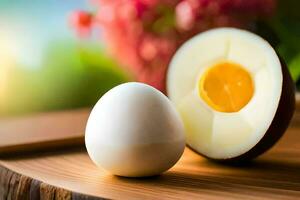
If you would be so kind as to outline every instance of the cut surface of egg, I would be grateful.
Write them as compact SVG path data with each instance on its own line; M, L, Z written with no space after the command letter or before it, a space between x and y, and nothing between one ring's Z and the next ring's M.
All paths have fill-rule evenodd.
M181 46L173 58L169 67L167 81L167 90L169 98L174 102L181 115L186 131L187 144L195 151L207 157L218 160L251 159L264 152L276 142L284 132L292 116L295 102L293 82L287 69L268 42L256 35L247 31L231 28L220 28L204 32L194 37Z
M93 109L89 117L86 129L85 140L87 150L90 157L95 163L113 174L128 177L136 177L157 175L171 168L179 159L183 152L185 145L184 127L179 115L173 105L166 96L154 88L145 84L132 82L119 85L106 93L97 103Z

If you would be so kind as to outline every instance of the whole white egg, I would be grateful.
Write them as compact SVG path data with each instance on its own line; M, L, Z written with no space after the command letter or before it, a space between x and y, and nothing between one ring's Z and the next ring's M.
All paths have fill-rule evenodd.
M96 165L100 166L111 173L117 175L129 177L136 177L157 175L169 169L178 161L182 154L185 146L185 141L183 124L174 106L164 94L152 87L143 83L130 82L118 86L112 89L102 96L93 109L89 117L87 124L85 138L86 147L89 155Z

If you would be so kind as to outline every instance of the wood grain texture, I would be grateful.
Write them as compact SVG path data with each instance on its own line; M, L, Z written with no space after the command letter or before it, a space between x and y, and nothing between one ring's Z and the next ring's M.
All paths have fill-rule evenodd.
M68 146L83 145L84 130L89 113L89 109L82 109L65 112L54 112L42 114L38 114L30 117L22 117L15 119L0 119L0 155L16 153L22 153L26 151L47 150L52 148L56 148Z
M116 177L95 166L89 158L85 150L80 148L70 150L36 153L32 155L13 157L0 160L0 200L5 199L72 199L76 200L106 198L113 199L226 199L300 199L300 124L296 123L299 119L300 114L296 113L291 127L275 147L254 161L240 166L221 165L207 160L186 148L182 158L172 169L160 176L139 179Z

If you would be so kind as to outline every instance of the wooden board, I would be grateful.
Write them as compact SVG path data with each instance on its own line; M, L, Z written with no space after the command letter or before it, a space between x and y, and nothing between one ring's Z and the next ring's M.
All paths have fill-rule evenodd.
M80 109L67 112L53 112L42 114L37 114L32 116L22 117L11 119L0 119L0 155L16 153L22 153L26 151L48 150L50 149L84 144L84 131L89 112L90 109Z
M288 131L275 147L265 154L254 161L243 166L229 166L213 163L187 149L181 159L172 169L160 176L137 179L116 177L95 166L90 160L84 149L69 150L44 153L36 153L31 155L7 158L0 160L0 199L94 199L98 198L121 199L239 199L300 199L300 132L299 119L299 115L295 113L295 119Z

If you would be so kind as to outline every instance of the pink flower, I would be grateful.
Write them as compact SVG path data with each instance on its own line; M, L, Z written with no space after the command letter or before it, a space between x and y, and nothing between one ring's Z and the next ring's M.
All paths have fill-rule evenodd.
M196 18L194 10L191 4L187 1L181 1L176 7L176 20L178 28L182 29L183 30L190 30L193 26L195 22Z
M211 28L223 26L229 26L247 28L258 18L270 16L275 11L276 0L93 0L97 8L97 12L90 21L92 16L80 12L75 15L75 28L86 31L89 31L92 23L101 27L104 39L110 52L134 75L136 79L154 86L162 91L165 91L165 77L169 61L176 50L181 44L192 36L200 32Z

